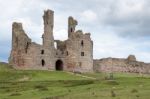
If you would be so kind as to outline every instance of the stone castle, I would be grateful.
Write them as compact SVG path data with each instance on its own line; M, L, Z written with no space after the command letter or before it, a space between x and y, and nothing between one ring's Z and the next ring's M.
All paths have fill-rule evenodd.
M53 36L54 18L54 12L50 10L46 10L48 11L44 11L43 19L44 23L44 32L42 36L43 43L41 45L31 41L31 40L24 31L21 23L14 22L12 26L12 48L11 53L9 59L9 64L11 64L14 68L18 69L29 70L33 69L36 70L62 70L74 72L94 72L92 71L99 72L123 72L146 73L150 73L150 64L142 62L137 61L135 56L131 55L127 58L126 59L122 58L105 58L97 60L93 60L93 42L90 37L90 33L83 33L82 30L76 30L76 25L78 25L78 23L73 17L69 17L68 20L68 39L64 41L56 40L55 41Z
M42 45L36 43L31 40L24 31L21 23L14 22L12 26L12 47L11 54L9 58L9 63L15 67L13 68L20 69L30 69L51 70L63 70L67 71L88 72L92 72L93 70L93 42L90 37L90 33L83 33L82 30L76 30L76 25L78 25L78 23L73 17L69 17L68 20L68 39L64 41L56 40L55 41L53 36L54 18L54 12L51 10L46 10L48 11L44 11L43 19L44 23L44 32L42 36L43 41Z

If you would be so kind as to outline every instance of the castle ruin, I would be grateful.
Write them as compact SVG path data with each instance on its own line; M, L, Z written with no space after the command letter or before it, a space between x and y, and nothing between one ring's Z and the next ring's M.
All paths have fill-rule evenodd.
M53 32L54 24L54 12L51 10L48 10L44 11L43 19L44 23L44 32L42 36L43 41L42 45L36 43L32 41L24 31L21 23L14 22L12 25L12 47L11 54L9 58L9 63L15 67L13 68L26 70L30 69L37 70L63 70L67 71L86 72L92 72L93 70L93 42L90 37L90 33L83 33L82 30L76 30L76 25L78 25L78 23L73 17L69 17L68 20L68 39L64 41L56 40L54 40ZM56 48L55 45L54 45L56 42Z
M150 73L150 63L146 63L137 61L135 56L133 55L128 55L130 56L125 59L126 58L112 58L94 59L93 61L93 41L91 40L90 33L83 33L82 30L76 30L76 25L77 27L78 23L73 17L69 17L68 20L68 39L64 41L56 40L54 40L53 32L54 24L54 12L51 10L48 10L44 11L43 19L44 23L44 32L42 36L43 43L41 45L34 42L30 39L23 29L22 24L20 23L14 22L12 25L12 48L11 53L9 59L9 64L11 64L14 68L18 69L27 70L61 70L75 72L122 72L143 73Z

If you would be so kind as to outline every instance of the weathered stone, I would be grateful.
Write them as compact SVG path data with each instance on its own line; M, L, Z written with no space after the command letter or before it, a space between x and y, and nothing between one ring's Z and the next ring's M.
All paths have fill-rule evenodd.
M32 43L30 38L28 37L24 31L21 23L13 23L12 30L12 47L11 54L9 59L9 63L15 67L13 68L20 69L28 69L47 70L64 70L68 71L85 72L92 72L93 70L93 42L90 37L90 33L88 33L84 34L81 30L76 31L75 27L78 23L77 22L73 17L69 17L68 20L68 39L64 41L56 40L55 41L53 36L54 18L54 12L50 10L46 10L48 11L44 11L43 19L44 21L44 34L42 35L43 43L42 45L33 42ZM56 43L56 46L53 45Z
M11 64L14 68L19 69L23 69L23 70L27 69L46 70L63 70L75 72L92 72L93 70L97 72L125 72L144 73L150 73L150 64L136 61L136 57L133 55L129 55L127 59L123 58L106 58L98 60L93 60L93 41L91 40L90 33L83 33L82 30L76 30L76 25L77 27L78 23L73 17L69 17L68 20L68 39L64 41L56 40L54 40L53 32L54 22L54 13L52 10L51 10L44 11L43 19L44 21L44 33L42 36L43 44L41 45L31 41L31 40L24 31L21 23L14 22L12 26L12 48L11 53L9 59L9 64Z
M129 60L127 61L136 61L136 57L133 55L129 55L127 59Z
M150 64L142 62L136 61L136 57L133 55L128 55L130 56L126 59L116 58L106 58L98 60L94 60L94 71L99 72L110 72L108 73L115 72L124 72L139 73L150 73Z

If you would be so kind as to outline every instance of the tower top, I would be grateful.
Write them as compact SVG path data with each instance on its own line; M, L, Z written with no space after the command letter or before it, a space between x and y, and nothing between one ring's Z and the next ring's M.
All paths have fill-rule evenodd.
M76 25L78 24L77 20L75 20L71 15L68 19L68 37L71 37L72 33L74 33L76 29Z
M49 10L44 10L44 15L54 14L53 13L55 12L53 10L47 9Z
M54 11L47 9L49 10L45 10L44 13L43 18L44 22L44 25L51 25L52 27L50 28L53 28L54 20Z
M54 19L54 11L47 9L49 10L45 10L44 13L43 17L44 25L44 33L42 37L43 37L43 45L46 47L54 46L53 45L54 38L53 35Z
M68 24L71 25L75 26L78 25L77 19L76 21L72 16L69 16L68 20Z

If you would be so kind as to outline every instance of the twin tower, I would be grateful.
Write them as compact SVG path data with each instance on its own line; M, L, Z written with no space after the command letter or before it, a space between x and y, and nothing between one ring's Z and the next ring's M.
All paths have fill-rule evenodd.
M30 39L23 29L22 24L20 23L14 22L12 26L12 48L11 53L9 58L9 62L13 67L17 69L30 70L61 70L75 72L92 72L93 70L93 42L90 37L90 33L83 33L82 30L76 30L76 26L78 23L73 17L69 17L68 20L68 39L64 41L56 40L54 40L53 32L54 24L54 12L50 10L45 10L47 11L44 11L43 19L44 23L44 32L42 36L43 42L43 44L41 45L34 42ZM56 44L56 46L53 45Z

